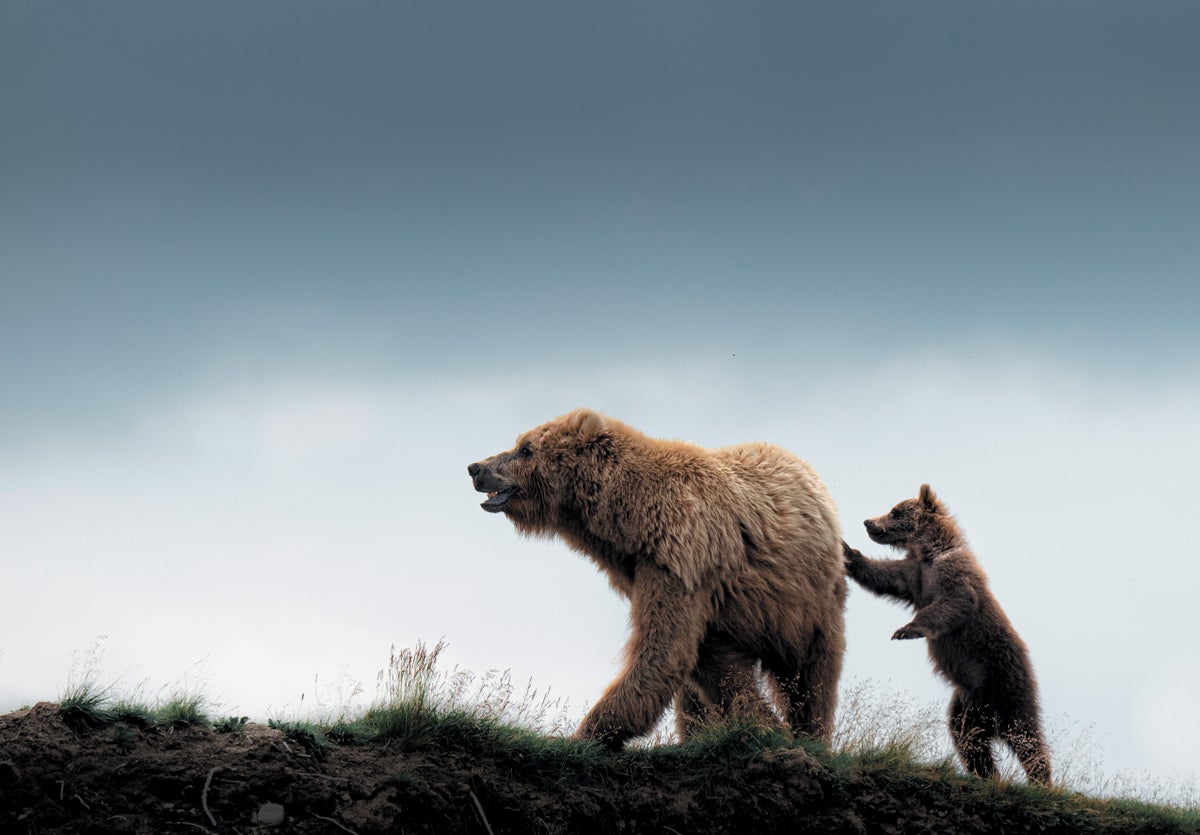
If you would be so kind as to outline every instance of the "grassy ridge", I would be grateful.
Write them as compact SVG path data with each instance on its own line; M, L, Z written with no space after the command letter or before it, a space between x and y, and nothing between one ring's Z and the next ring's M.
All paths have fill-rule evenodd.
M344 728L277 724L289 737L316 752L345 745L383 746L423 755L434 761L468 763L480 796L489 797L495 831L521 831L535 821L547 831L576 832L606 831L769 832L921 832L1200 833L1200 814L1193 810L1156 806L1129 800L1101 800L1064 790L1012 782L979 779L962 774L950 762L922 763L903 746L839 753L807 740L796 741L758 725L736 724L714 727L683 745L628 749L615 755L592 743L572 741L478 718L467 712L427 715L414 722L411 715L387 717L383 707L347 734ZM431 829L437 830L436 800L422 790L426 773L419 768L406 776L410 803L429 807Z
M1007 780L982 780L962 774L948 758L928 755L934 726L895 725L847 702L850 725L840 727L833 749L745 722L710 728L682 745L641 746L614 754L593 743L569 740L547 718L557 703L519 694L503 676L473 688L471 677L437 670L439 645L395 652L380 679L380 698L363 711L342 710L320 719L274 719L269 724L335 771L339 759L380 755L381 768L397 768L390 787L413 832L473 831L449 798L464 785L474 803L467 811L490 831L603 832L923 832L1200 833L1200 812L1127 800L1099 799L1061 788L1048 788ZM245 716L212 722L199 697L176 694L153 708L122 701L87 678L63 695L58 713L72 727L91 733L108 727L115 742L131 728L169 730L188 727L238 732L246 724Z

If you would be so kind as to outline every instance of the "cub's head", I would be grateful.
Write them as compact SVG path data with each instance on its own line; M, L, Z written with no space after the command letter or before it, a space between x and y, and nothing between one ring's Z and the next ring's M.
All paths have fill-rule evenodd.
M899 502L888 514L865 520L864 524L869 537L876 543L905 547L928 536L931 531L940 530L947 513L940 500L927 484L922 484L918 496Z
M488 512L503 513L524 533L553 533L559 523L562 511L576 506L590 495L595 495L613 455L612 431L616 423L589 409L578 409L522 434L513 448L468 466L475 490L488 494L481 507Z

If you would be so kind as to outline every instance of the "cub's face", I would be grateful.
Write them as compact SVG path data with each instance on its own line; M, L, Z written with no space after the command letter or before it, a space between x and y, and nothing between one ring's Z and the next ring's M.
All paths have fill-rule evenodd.
M528 533L552 532L559 508L571 503L573 494L594 475L585 470L594 457L588 454L605 435L603 417L587 410L577 410L520 435L512 449L472 464L467 468L475 490L488 495L480 505L485 511L504 514L522 531Z
M918 510L914 500L907 500L898 504L887 514L865 520L864 524L869 537L876 542L882 544L903 546L916 535Z
M901 501L886 514L865 520L864 525L869 537L877 543L904 547L917 539L922 530L941 509L941 503L928 485L922 485L918 497Z

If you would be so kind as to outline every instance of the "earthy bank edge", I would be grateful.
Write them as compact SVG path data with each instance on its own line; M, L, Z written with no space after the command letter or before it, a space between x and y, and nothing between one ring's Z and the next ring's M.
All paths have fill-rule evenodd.
M949 766L917 765L895 751L836 754L791 743L775 734L752 727L718 729L689 744L611 754L589 744L574 743L488 723L447 722L411 739L335 744L309 726L270 728L252 723L222 731L207 727L143 728L123 723L76 731L64 724L58 706L44 703L0 718L0 832L116 832L479 833L746 832L777 833L911 833L923 832L1200 833L1200 814L1127 801L1106 801L1018 784L1007 785L959 775Z

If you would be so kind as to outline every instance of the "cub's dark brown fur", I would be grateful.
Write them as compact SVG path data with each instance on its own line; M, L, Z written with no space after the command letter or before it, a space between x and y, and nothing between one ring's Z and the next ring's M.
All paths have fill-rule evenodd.
M996 769L989 742L997 737L1007 743L1017 755L1031 780L1048 784L1051 780L1050 760L1041 727L1037 687L1027 648L989 589L987 579L958 527L928 484L921 486L918 497L900 502L888 514L864 521L869 537L876 542L906 549L903 560L873 560L843 542L849 575L867 590L911 604L916 610L911 621L894 632L893 639L926 638L929 655L936 670L956 687L949 710L949 727L956 748L970 772L989 777Z
M771 723L775 714L758 690L759 670L773 690L775 705L793 731L828 740L832 730L844 644L843 608L847 589L838 517L833 501L818 476L805 462L780 448L757 443L714 449L649 437L620 422L582 408L522 434L512 450L468 466L476 489L489 494L483 509L505 514L522 533L558 537L593 560L605 573L614 589L631 602L632 634L626 651L626 667L584 719L576 735L618 747L627 739L649 732L674 698L681 737L686 738L697 723L738 714Z

